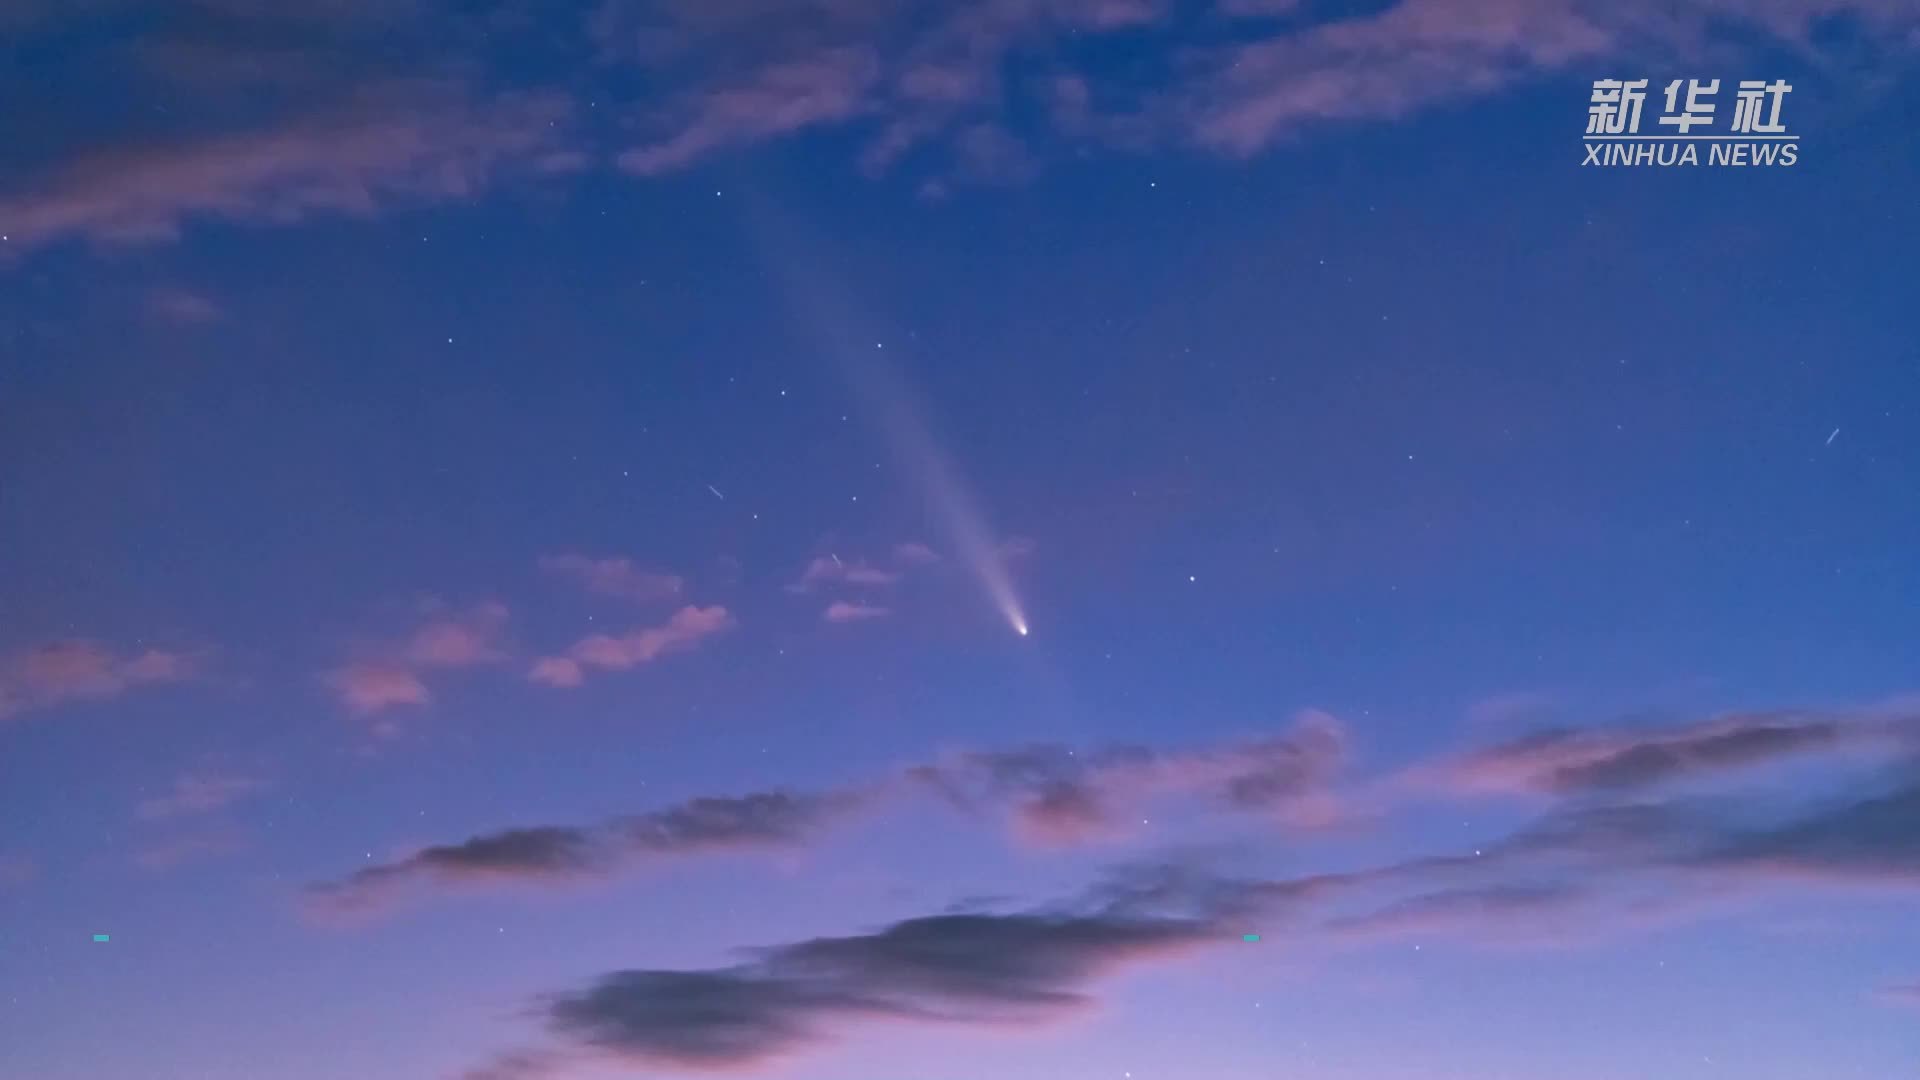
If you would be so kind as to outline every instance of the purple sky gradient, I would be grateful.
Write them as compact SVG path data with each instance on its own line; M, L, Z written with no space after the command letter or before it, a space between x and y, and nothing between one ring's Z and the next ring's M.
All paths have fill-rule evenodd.
M1298 3L1081 0L321 4L0 3L12 133L0 195L0 1075L50 1080L678 1080L720 1074L788 1080L1791 1080L1909 1076L1920 1056L1912 908L1920 880L1919 379L1914 362L1919 13L1895 0ZM1803 161L1792 169L1582 170L1577 146L1594 78L1786 78Z

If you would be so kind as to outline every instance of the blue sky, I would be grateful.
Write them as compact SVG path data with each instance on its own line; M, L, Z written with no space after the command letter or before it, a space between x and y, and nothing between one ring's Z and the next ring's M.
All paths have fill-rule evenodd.
M1920 961L1902 917L1920 875L1913 597L1920 595L1914 335L1915 15L1890 2L1261 4L1127 2L331 5L294 16L241 0L163 8L123 0L86 9L0 4L18 130L0 173L0 1070L38 1077L912 1078L1891 1077L1913 1067ZM1794 168L1583 169L1579 144L1594 78L1787 78Z

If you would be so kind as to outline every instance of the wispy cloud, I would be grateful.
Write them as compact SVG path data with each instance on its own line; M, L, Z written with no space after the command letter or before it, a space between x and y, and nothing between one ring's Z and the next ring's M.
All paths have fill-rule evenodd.
M1307 713L1290 732L1263 739L1198 749L1164 750L1122 746L1079 752L1052 745L955 755L936 763L914 766L872 781L823 791L704 796L670 807L590 825L544 824L509 828L421 850L401 860L362 869L347 878L315 887L313 894L325 907L357 910L376 906L400 889L496 882L553 883L605 877L639 863L658 863L735 848L780 849L810 844L863 809L933 792L944 802L971 814L1007 812L1020 835L1055 843L1079 843L1121 834L1144 808L1164 799L1193 795L1228 811L1258 815L1287 828L1317 825L1318 799L1326 793L1344 752L1344 736L1332 718Z
M1820 756L1891 740L1920 741L1920 714L1780 712L1733 715L1658 727L1553 730L1529 735L1474 752L1420 772L1422 776L1466 791L1553 794L1633 789L1740 772L1774 763Z
M592 593L642 602L678 597L684 587L684 581L680 576L643 569L625 557L591 557L579 554L564 554L542 557L538 562L543 571L574 579Z
M310 896L323 911L356 911L378 906L410 887L428 883L451 885L491 882L556 882L602 875L650 861L743 849L772 849L798 846L835 821L859 809L865 801L861 793L849 791L823 794L768 792L735 797L701 797L657 811L586 826L541 826L512 828L472 837L459 843L426 847L400 860L365 868L343 880L314 887Z
M909 567L930 565L941 561L941 556L926 544L915 541L911 541L895 545L893 556L896 564L903 567Z
M882 74L877 52L867 44L847 44L779 58L753 70L683 95L650 120L663 134L648 142L622 151L617 158L620 168L646 176L681 168L722 149L756 143L849 118L870 108L868 100Z
M92 640L69 640L46 644L0 659L0 720L38 709L46 709L74 701L111 699L138 687L187 681L199 677L207 661L207 652L149 648L126 653Z
M885 607L841 601L834 601L825 609L822 616L825 621L835 623L845 623L883 618L891 614L891 609Z
M9 238L4 250L15 255L72 237L99 243L137 243L171 239L190 221L288 224L318 215L366 217L390 206L472 199L508 173L533 178L579 164L558 135L571 106L559 95L538 92L483 100L447 82L409 81L359 90L311 114L289 117L267 127L105 149L69 160L0 195L0 219Z
M149 316L158 321L179 326L198 326L220 321L225 315L219 304L205 294L178 287L162 287L148 292L146 306Z
M937 192L952 182L997 183L1032 175L1047 156L1094 147L1192 146L1230 156L1250 156L1317 125L1396 118L1447 103L1480 98L1575 67L1628 53L1702 55L1715 46L1765 39L1811 49L1816 25L1838 14L1857 18L1880 42L1899 42L1920 18L1903 0L1790 0L1759 6L1731 0L1695 0L1677 5L1640 0L1405 0L1360 11L1320 12L1289 3L1231 0L1196 7L1149 0L1080 0L1058 3L994 0L952 7L818 0L799 6L729 5L724 12L615 0L596 19L605 62L681 72L665 100L642 111L637 127L647 135L618 159L629 170L647 175L687 167L708 157L813 131L832 131L862 140L861 164L875 173L912 161ZM1129 50L1156 60L1118 73L1080 63L1076 47L1105 37L1125 40ZM1041 72L1007 62L1015 55L1041 59Z
M186 773L176 777L168 793L143 800L136 806L135 817L147 821L157 821L215 813L242 799L266 790L269 785L264 778L247 773L228 771L205 770Z
M484 602L464 609L437 611L417 628L406 643L402 655L407 662L420 668L462 668L497 663L508 658L502 644L509 616L506 606L496 602Z
M1236 935L1255 921L1277 941L1317 942L1328 947L1405 935L1486 945L1576 945L1686 919L1777 887L1876 885L1920 889L1920 787L1908 774L1860 792L1859 778L1838 770L1829 802L1803 804L1800 784L1771 783L1705 799L1650 790L1694 767L1737 770L1755 759L1829 745L1798 733L1829 730L1820 714L1771 712L1717 718L1639 733L1665 750L1652 769L1630 769L1625 787L1604 767L1595 781L1522 783L1550 803L1534 821L1474 845L1365 866L1270 879L1219 873L1205 856L1133 866L1064 904L1009 913L972 910L908 919L873 931L756 948L742 964L696 970L627 969L540 999L549 1045L494 1062L494 1077L532 1077L586 1057L633 1066L701 1070L756 1068L875 1023L906 1021L988 1025L1048 1019L1087 1004L1099 974L1120 966L1169 959ZM1239 810L1271 810L1323 785L1345 744L1330 719L1309 715L1288 737L1193 750L1113 749L1082 754L1049 747L973 753L905 771L913 786L931 787L961 806L1009 806L1021 821L1076 837L1100 829L1120 806L1166 792L1201 793ZM1911 763L1911 743L1883 738L1867 743L1882 763ZM1843 723L1907 731L1891 713L1835 714ZM1614 731L1587 733L1610 752L1573 758L1581 771L1621 750ZM531 846L558 849L567 873L585 864L572 838ZM1904 984L1880 991L1887 1001L1911 1005L1920 992Z
M597 634L580 639L561 656L544 657L536 661L529 671L529 679L555 687L580 686L589 670L620 671L650 663L667 654L687 650L733 626L735 621L725 607L717 606L700 607L690 605L680 609L662 625L636 628L620 635Z
M396 665L361 661L327 672L322 679L337 695L342 704L355 712L372 713L399 706L423 705L431 700L431 694L423 680L410 669Z
M1879 998L1888 1003L1907 1008L1920 1009L1920 982L1899 984L1882 987L1878 993Z
M1736 826L1715 837L1700 850L1686 854L1688 865L1711 869L1749 870L1796 880L1920 885L1920 780L1865 794L1836 797L1825 805L1769 822Z
M871 565L861 560L843 561L838 555L823 555L811 560L797 581L788 587L789 591L801 593L810 592L825 585L836 584L883 587L897 584L904 575L902 570Z
M911 171L927 191L1021 180L1070 155L1182 145L1236 158L1260 153L1323 125L1391 120L1627 57L1704 57L1719 49L1771 44L1817 54L1843 19L1877 55L1912 53L1920 17L1909 0L1683 0L1412 0L1339 11L1257 0L1177 4L1162 0L985 0L964 4L816 0L787 4L618 0L542 13L538 32L516 39L568 59L571 83L528 84L493 51L497 12L429 0L399 5L327 4L323 14L226 2L209 11L227 32L197 39L184 28L140 44L138 86L206 105L203 124L168 126L105 145L76 143L50 158L26 161L0 199L6 253L17 255L71 238L99 244L164 240L196 221L278 224L475 199L602 163L645 178L820 132L854 144L858 166L871 174ZM6 8L16 38L65 40L71 11ZM1086 61L1099 41L1121 42L1138 63L1105 66ZM598 128L574 123L585 111L612 121ZM282 44L294 32L312 47L295 52ZM639 81L644 99L615 89Z
M188 864L218 859L239 852L247 845L247 835L240 829L228 822L180 832L143 844L133 855L134 865L151 872L163 872Z
M401 639L361 647L359 658L323 674L322 680L345 706L358 713L374 713L396 707L426 705L433 697L424 676L432 671L460 669L499 664L511 658L505 642L510 613L504 604L489 601L456 608L434 600L421 604L421 622Z
M1042 842L1072 843L1125 832L1140 819L1142 808L1171 796L1196 795L1227 809L1271 815L1276 820L1302 826L1324 816L1331 784L1346 758L1347 740L1340 722L1325 714L1310 711L1301 715L1290 732L1262 739L1216 747L1165 750L1139 746L1102 747L1084 751L1053 743L957 755L944 762L909 769L909 775L965 809L1008 806L1022 835Z

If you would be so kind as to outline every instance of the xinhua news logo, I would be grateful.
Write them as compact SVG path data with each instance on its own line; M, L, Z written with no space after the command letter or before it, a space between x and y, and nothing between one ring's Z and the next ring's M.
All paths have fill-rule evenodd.
M1665 86L1663 107L1656 126L1643 135L1640 125L1650 80L1594 80L1584 144L1584 167L1668 167L1679 166L1790 167L1798 163L1797 135L1789 133L1782 119L1782 105L1793 87L1785 81L1741 80L1736 87L1729 122L1719 126L1716 119L1720 80L1674 79Z

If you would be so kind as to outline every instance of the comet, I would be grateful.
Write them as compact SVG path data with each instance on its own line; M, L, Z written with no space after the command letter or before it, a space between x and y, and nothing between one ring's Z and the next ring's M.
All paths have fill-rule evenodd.
M918 479L933 521L950 543L960 563L976 581L990 603L1018 636L1028 636L1029 624L997 541L982 509L949 456L937 444L910 393L894 372L874 358L864 355L846 364L850 384L874 417L898 457L909 466L907 471Z
M832 248L827 237L808 234L767 201L749 197L750 217L775 283L796 319L811 331L818 347L835 361L844 380L924 496L929 515L994 610L1019 637L1029 636L1030 625L988 518L959 469L937 441L921 407L902 378L882 357L886 335L873 333L877 320L865 315L818 256Z

